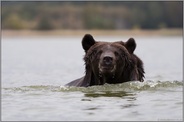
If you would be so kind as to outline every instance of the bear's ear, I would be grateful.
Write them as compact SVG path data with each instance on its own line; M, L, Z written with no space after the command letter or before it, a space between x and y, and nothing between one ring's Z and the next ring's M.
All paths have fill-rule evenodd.
M125 44L125 46L131 55L133 53L136 47L136 43L134 39L132 38L130 38Z
M95 44L95 40L93 38L90 34L86 34L83 38L82 40L82 44L83 48L85 51L86 53L87 51L91 46Z

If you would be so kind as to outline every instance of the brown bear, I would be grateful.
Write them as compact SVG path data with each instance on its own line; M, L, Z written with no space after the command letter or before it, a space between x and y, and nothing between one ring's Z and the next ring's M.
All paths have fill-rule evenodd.
M119 41L115 42L105 42L95 41L93 37L89 34L87 34L83 37L82 41L82 45L85 52L84 60L85 62L85 68L86 72L84 77L77 79L65 85L68 86L73 86L86 87L96 85L102 85L106 83L110 84L114 84L126 82L131 81L139 81L143 82L144 75L145 71L144 73L143 63L139 57L138 57L133 53L136 47L135 39L131 38L126 42Z

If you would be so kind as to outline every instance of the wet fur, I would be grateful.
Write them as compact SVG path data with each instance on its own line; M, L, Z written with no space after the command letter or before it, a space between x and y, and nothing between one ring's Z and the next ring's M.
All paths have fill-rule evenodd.
M102 85L105 83L101 76L100 75L99 71L93 66L95 66L99 63L98 58L98 56L100 52L100 50L103 46L108 44L117 50L119 57L120 55L120 60L116 61L119 62L124 61L124 66L119 66L121 71L115 71L115 72L114 76L106 76L107 79L108 77L108 82L112 84L121 83L131 81L136 81L138 80L142 82L144 77L144 72L143 63L141 59L134 54L133 53L136 47L135 43L133 38L130 38L129 41L125 42L120 41L116 42L99 42L93 41L93 37L90 35L85 35L82 41L83 45L83 47L86 53L84 57L85 67L85 76L83 77L66 84L68 86L79 86L86 87L96 85ZM83 42L87 40L88 41L89 39L89 43L85 43Z

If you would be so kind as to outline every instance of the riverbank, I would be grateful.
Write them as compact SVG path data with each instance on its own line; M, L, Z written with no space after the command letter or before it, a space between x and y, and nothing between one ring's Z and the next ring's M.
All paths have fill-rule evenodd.
M122 35L123 36L182 36L183 34L183 29L168 29L150 30L142 30L137 29L133 30L50 30L46 31L30 30L2 30L2 33L1 33L3 37L27 36L82 36L87 33L98 36L98 35L102 36L103 35L118 36Z

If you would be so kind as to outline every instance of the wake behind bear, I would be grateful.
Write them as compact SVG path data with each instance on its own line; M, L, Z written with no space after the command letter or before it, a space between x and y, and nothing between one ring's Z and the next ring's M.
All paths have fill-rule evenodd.
M139 81L143 82L144 75L144 71L143 64L142 60L134 54L134 51L136 47L135 39L131 38L126 42L119 41L115 42L105 42L95 41L93 37L89 34L87 34L83 37L82 42L82 46L85 52L84 60L85 62L85 76L83 77L70 82L70 83L66 84L66 86L70 86L85 87L96 85L102 85L106 83L110 84L114 84L126 82L131 81Z

